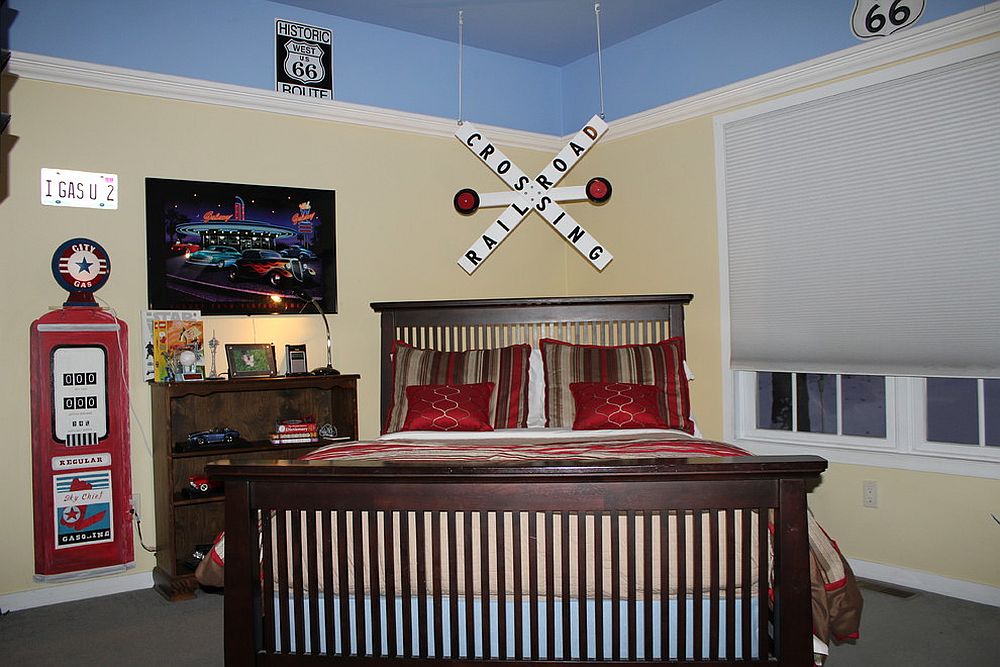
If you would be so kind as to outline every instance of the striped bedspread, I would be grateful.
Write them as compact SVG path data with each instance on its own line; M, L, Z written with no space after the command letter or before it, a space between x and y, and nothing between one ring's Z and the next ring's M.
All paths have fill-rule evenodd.
M456 438L442 439L395 437L368 442L336 443L322 447L302 457L303 460L327 460L348 459L355 460L504 463L565 460L570 461L592 461L628 459L749 456L749 452L732 445L693 438L684 433L671 431L653 435L620 435L616 432L588 432L585 438L578 432L560 432L565 434L538 436L539 440L526 441L524 436L508 435L502 431L494 431L489 438Z

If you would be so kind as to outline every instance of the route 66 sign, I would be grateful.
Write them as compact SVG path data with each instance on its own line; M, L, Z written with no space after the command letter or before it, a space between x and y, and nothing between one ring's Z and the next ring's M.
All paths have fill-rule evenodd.
M321 81L325 78L325 70L322 60L322 51L320 46L297 40L289 40L284 46L286 53L286 58L284 62L284 74L303 83L315 83Z
M925 0L856 0L851 20L852 29L855 35L862 39L885 36L915 23L923 13L925 6Z
M332 31L324 28L276 19L276 91L322 99L333 99L332 56Z

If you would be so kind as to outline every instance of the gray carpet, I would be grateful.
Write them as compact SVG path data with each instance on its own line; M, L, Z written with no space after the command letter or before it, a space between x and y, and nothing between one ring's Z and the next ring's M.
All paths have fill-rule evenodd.
M207 666L223 664L223 596L200 593L194 601L169 603L151 588L97 598L12 612L0 618L0 665L23 667L70 665L78 667L143 666Z
M151 589L14 612L0 617L0 664L26 667L69 664L78 667L117 665L156 666L203 666L223 664L222 629L223 597L200 593L195 601L168 603ZM833 647L828 665L835 667L864 666L942 667L952 665L993 667L1000 664L1000 609L922 592L906 598L864 588L865 608L860 642Z

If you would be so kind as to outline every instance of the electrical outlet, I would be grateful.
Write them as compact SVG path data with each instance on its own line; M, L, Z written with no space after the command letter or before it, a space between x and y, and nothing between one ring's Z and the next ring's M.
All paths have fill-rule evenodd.
M130 508L133 512L136 520L141 520L141 499L139 494L132 494L129 501L130 503Z
M878 486L876 481L863 481L863 507L876 508L878 507Z

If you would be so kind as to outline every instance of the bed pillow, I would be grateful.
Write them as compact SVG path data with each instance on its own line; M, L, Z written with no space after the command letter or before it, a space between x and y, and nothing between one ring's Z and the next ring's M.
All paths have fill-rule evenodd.
M406 431L490 431L494 430L490 422L490 401L494 388L494 383L489 382L466 384L413 385L405 388L408 406L406 416L401 430Z
M543 363L540 349L532 347L529 358L528 412L527 417L527 428L545 428L545 403Z
M584 382L570 383L570 389L574 400L575 414L573 429L578 430L669 428L662 415L657 399L659 392L658 388L652 385L626 383Z
M538 342L542 352L545 381L545 398L546 426L554 428L572 428L575 421L575 404L570 388L571 383L584 382L622 383L652 385L657 389L657 404L667 428L693 433L694 427L690 417L690 405L687 380L683 365L684 355L683 338L675 337L657 343L615 346L577 345L551 339L542 339Z
M402 430L407 411L406 387L416 385L466 384L493 382L494 388L490 399L489 422L494 429L526 427L529 345L524 344L488 350L470 350L462 352L447 352L416 348L402 341L396 341L393 352L393 385L390 408L382 433L389 433Z

